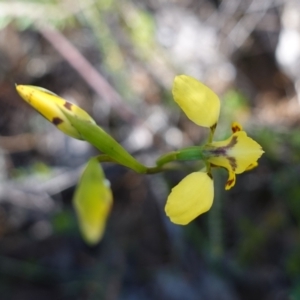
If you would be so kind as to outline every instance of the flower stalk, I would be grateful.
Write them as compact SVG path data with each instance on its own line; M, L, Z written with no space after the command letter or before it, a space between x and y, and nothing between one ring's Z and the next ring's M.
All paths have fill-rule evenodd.
M92 117L82 109L49 91L39 87L22 85L16 85L17 91L22 98L65 134L77 139L85 140L103 153L90 160L83 174L74 199L74 205L79 219L80 229L85 240L90 244L97 243L102 237L112 201L112 195L109 187L105 186L105 176L99 163L108 162L120 164L140 174L152 174L165 171L174 168L174 162L193 161L202 161L205 167L188 175L173 188L166 202L165 211L170 220L175 224L186 225L200 215L208 211L212 206L214 199L214 182L212 170L218 168L225 168L228 172L228 179L225 185L226 190L232 188L236 181L236 175L252 169L258 165L257 161L264 152L259 144L247 135L240 124L234 122L231 127L232 135L224 141L214 141L214 134L217 127L220 111L220 101L217 95L208 87L194 78L186 75L175 76L172 92L175 101L185 113L192 122L209 130L208 139L204 145L197 145L165 153L156 160L155 166L149 167L141 163L134 157L112 137L96 124ZM221 204L217 203L214 214L219 218Z

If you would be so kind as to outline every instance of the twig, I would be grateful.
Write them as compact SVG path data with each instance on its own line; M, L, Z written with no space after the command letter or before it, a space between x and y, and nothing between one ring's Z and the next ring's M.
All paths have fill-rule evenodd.
M132 124L137 123L138 119L134 112L127 106L123 102L121 97L107 81L103 77L88 61L60 32L55 29L48 26L47 27L43 26L44 27L38 27L37 29L40 33L62 56L78 73L95 92L114 109L123 120Z

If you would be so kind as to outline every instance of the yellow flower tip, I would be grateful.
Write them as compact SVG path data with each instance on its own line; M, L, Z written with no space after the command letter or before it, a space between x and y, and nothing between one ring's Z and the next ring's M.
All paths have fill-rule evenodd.
M112 206L112 195L111 191L107 191L106 196L99 197L98 201L99 201L98 205L94 205L93 212L94 213L90 212L87 216L83 216L79 217L79 222L82 235L87 244L94 245L101 241L103 237L106 227L107 222ZM82 219L86 217L86 219Z
M97 224L97 226L96 226L92 223L81 223L80 227L81 227L82 236L84 240L86 243L87 244L91 246L95 245L102 240L105 230L106 224L107 223L102 221L101 223Z
M205 85L194 78L186 75L180 75L175 77L172 91L175 102L180 106L190 120L197 124L197 125L210 128L216 124L218 120L220 111L220 101L217 95L209 88Z
M230 170L228 170L228 172L229 176L227 181L225 185L225 190L229 190L230 189L235 185L236 181L236 176L234 172Z
M61 98L50 91L39 87L26 85L16 85L16 89L19 95L29 104L41 114L49 121L55 125L59 129L66 134L74 138L82 139L80 134L74 127L70 122L66 116L66 114L70 113L74 115L80 119L84 121L95 122L86 112L79 107Z
M233 122L231 126L232 132L234 133L240 131L242 131L243 130L242 125L237 122Z
M198 216L206 212L211 208L213 201L214 193L213 180L207 173L203 172L194 172L185 177L178 185L174 187L168 197L167 202L165 207L165 211L167 215L173 223L181 225L185 225L189 223L193 220Z

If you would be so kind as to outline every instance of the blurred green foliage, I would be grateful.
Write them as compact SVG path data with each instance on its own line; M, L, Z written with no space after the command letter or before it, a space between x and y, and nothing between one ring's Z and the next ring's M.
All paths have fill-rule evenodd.
M76 232L79 236L78 226L78 222L74 214L73 210L70 209L66 207L64 209L57 212L53 217L51 221L54 234L57 235L64 235L71 236Z

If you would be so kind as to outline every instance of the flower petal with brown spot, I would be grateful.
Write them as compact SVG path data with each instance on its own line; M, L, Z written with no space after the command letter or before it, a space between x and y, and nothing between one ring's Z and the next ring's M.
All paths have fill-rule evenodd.
M248 136L245 131L236 131L231 137L224 141L214 142L209 144L204 147L204 152L208 162L209 162L214 166L222 167L227 169L229 173L229 178L226 184L226 189L230 189L234 185L235 181L235 174L240 174L252 167L256 165L258 160L264 152L259 144Z

